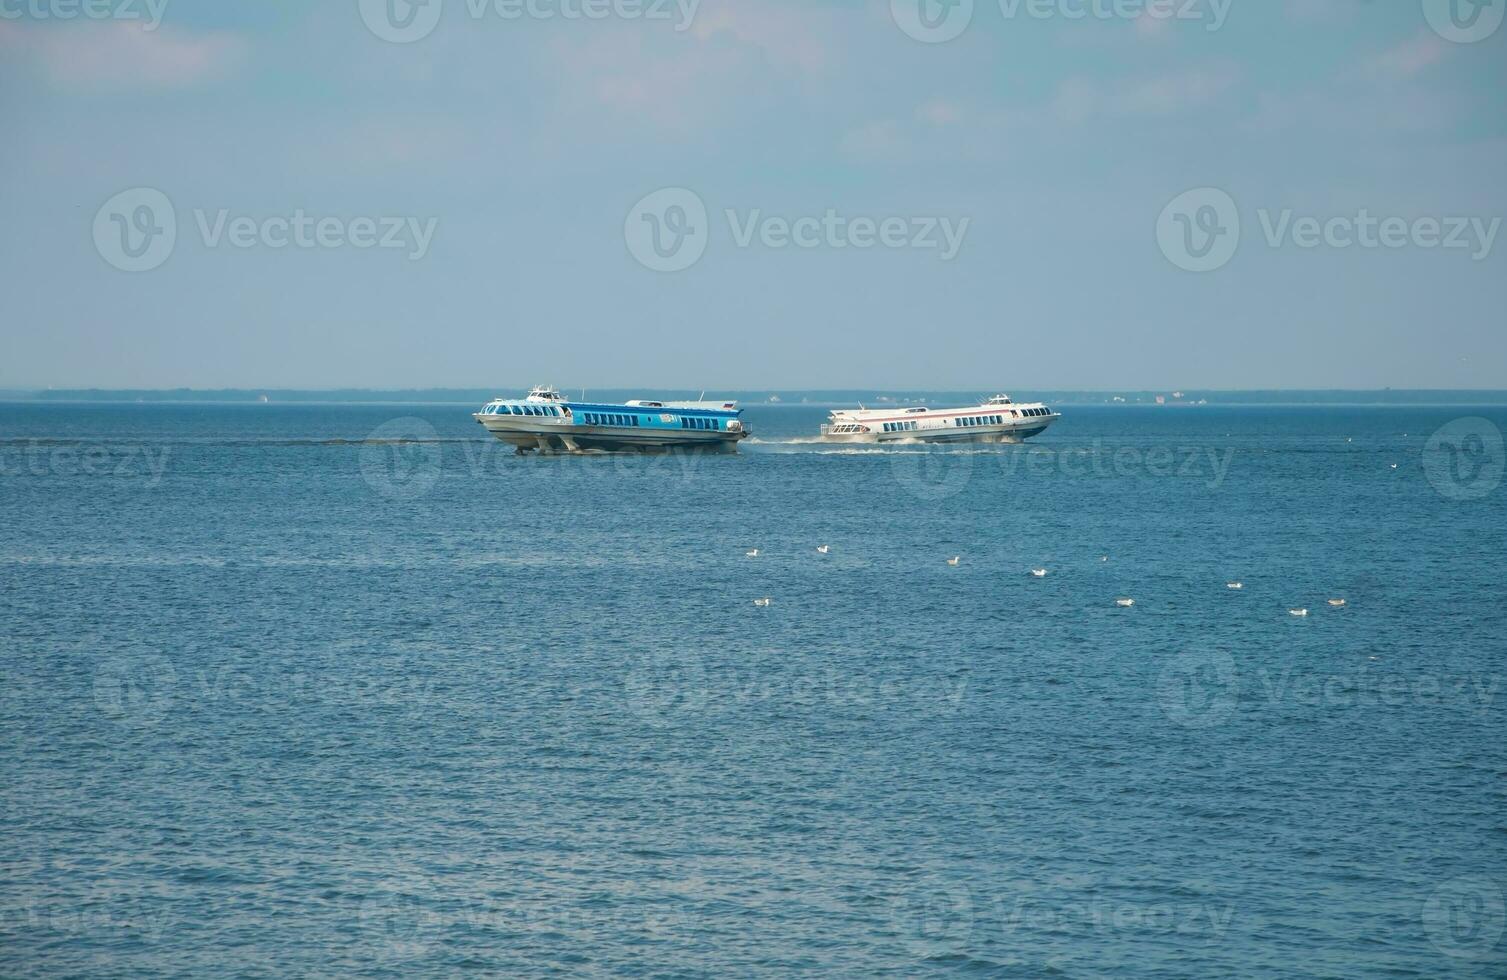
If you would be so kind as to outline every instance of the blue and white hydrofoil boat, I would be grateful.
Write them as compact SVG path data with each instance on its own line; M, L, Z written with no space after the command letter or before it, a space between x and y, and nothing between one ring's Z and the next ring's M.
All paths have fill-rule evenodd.
M498 439L515 446L519 453L533 452L552 453L663 451L675 448L724 452L735 452L737 443L749 435L734 401L674 401L634 400L619 404L566 401L553 386L536 386L521 400L496 399L472 416Z

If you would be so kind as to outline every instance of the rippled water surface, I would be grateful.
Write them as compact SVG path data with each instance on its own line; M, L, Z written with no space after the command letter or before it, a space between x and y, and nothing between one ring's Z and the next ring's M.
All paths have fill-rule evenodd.
M484 437L464 406L11 405L0 406L0 866L0 971L7 975L438 974L1189 976L1502 977L1505 964L1507 493L1499 486L1504 408L1078 408L1032 446L982 450L832 449L808 441L825 413L808 407L750 408L755 435L735 457L519 458Z

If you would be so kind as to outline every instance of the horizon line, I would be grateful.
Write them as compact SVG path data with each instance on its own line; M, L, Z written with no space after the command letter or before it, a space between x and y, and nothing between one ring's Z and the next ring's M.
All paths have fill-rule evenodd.
M183 392L204 394L230 392L253 394L287 393L398 392L473 392L515 388L526 390L533 386L497 385L486 386L435 385L380 386L376 385L296 386L122 386L92 385L88 386L0 387L0 394L134 393ZM1023 391L1119 395L1128 394L1169 395L1180 393L1213 394L1248 394L1278 392L1301 394L1320 393L1414 393L1449 392L1479 394L1484 393L1507 393L1507 387L1395 387L1293 387L1277 386L1220 388L1183 385L1151 388L1115 388L1056 386L1034 386L1018 388ZM997 389L986 386L912 387L789 387L767 386L749 387L706 387L705 392L767 392L773 394L876 392L883 394L916 392L969 394ZM575 385L585 390L628 391L651 390L676 391L699 390L676 385Z

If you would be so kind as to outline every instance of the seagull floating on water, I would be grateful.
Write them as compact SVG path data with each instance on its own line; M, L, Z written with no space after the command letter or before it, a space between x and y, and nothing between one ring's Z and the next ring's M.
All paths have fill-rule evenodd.
M772 599L768 597L758 598L753 600L754 605L758 607L767 607L771 605Z
M759 549L756 548L746 552L746 557L753 558L758 557L760 553Z
M1227 582L1227 589L1234 590L1243 590L1243 582L1237 581Z
M960 556L956 556L947 560L947 564L950 566L958 566L960 563Z
M1347 600L1340 598L1328 600L1328 605L1332 607L1339 608L1347 605Z
M1306 617L1309 611L1305 608L1289 609L1290 615L1297 617Z
M1109 556L1105 555L1107 556L1101 556L1100 561L1103 562L1108 562L1109 560Z
M1121 598L1116 600L1116 604L1118 607L1127 608L1135 606L1135 600L1131 598Z
M1048 574L1047 570L1043 568L1032 569L1030 573L1033 576L1039 578L1044 578Z
M823 545L818 546L816 550L822 555L828 554L830 549L828 545L823 544Z
M1398 464L1394 463L1390 465L1390 469L1394 470L1398 469Z

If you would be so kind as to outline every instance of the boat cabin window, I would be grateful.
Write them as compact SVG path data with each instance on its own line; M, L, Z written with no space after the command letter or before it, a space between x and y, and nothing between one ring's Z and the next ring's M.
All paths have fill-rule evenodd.
M624 427L637 427L641 425L641 419L638 415L597 413L581 413L585 424L590 425Z

